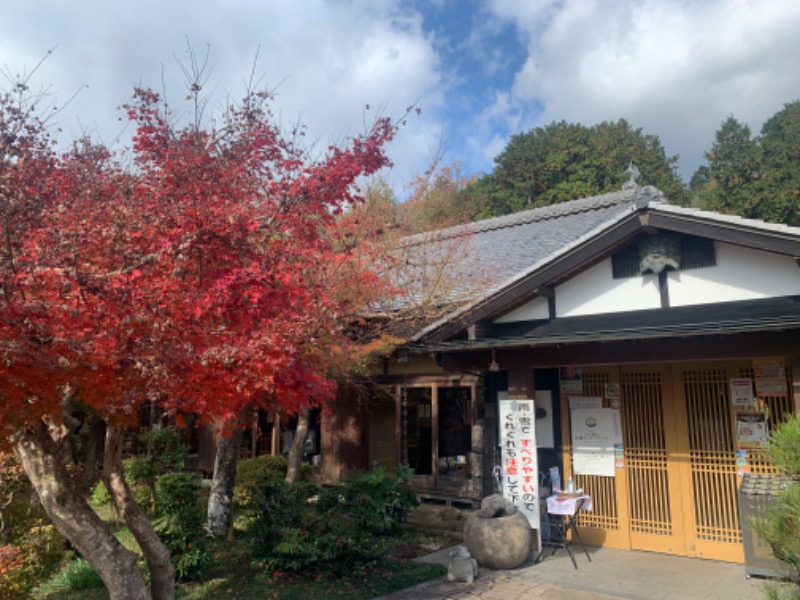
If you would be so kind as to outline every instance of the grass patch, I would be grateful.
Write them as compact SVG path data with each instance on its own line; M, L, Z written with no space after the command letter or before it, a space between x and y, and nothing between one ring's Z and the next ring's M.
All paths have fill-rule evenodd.
M385 566L360 576L341 579L321 577L312 580L298 576L269 576L263 573L258 573L246 580L242 580L234 574L204 582L179 586L177 596L181 600L207 600L211 599L258 600L265 598L272 598L278 600L365 600L396 591L445 575L447 569L441 565L404 562L390 562Z
M43 584L34 592L34 598L101 598L106 596L104 585L101 579L85 559L78 559L73 561Z

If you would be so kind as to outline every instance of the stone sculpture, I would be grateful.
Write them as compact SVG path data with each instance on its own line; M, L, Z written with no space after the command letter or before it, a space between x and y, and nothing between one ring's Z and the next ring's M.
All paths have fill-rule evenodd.
M474 513L468 518L464 528L464 542L469 552L481 567L496 569L512 569L523 563L530 556L531 528L526 516L517 510L511 502L499 494L495 494L484 499L479 510Z
M447 581L461 581L470 584L477 578L479 569L477 561L471 556L468 550L465 546L461 546L450 552L450 560L448 566Z

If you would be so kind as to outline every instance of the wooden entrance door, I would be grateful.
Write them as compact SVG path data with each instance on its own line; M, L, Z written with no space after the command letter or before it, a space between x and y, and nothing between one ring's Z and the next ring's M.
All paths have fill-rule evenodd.
M676 432L676 420L672 414L673 404L670 394L671 371L668 367L651 365L622 368L620 373L621 411L625 464L628 486L624 491L629 509L628 528L631 548L680 555L686 555L683 530L685 518L680 502L686 483L681 476L680 467L682 452Z
M587 367L583 369L583 395L603 396L605 383L620 383L621 401L620 411L624 448L624 467L615 469L615 478L574 475L576 483L596 499L593 513L582 520L587 528L580 533L592 544L643 550L737 562L743 561L740 524L738 518L734 408L730 401L729 378L753 376L750 361L739 362ZM769 399L771 424L778 422L792 410L789 396ZM570 440L568 400L562 399L564 441ZM756 455L750 457L751 471L769 471L769 466ZM567 476L571 475L571 463L567 460ZM566 456L571 456L569 447L565 444Z
M687 489L680 505L684 520L685 547L687 555L741 563L744 559L737 499L736 446L734 435L733 408L730 396L730 378L739 377L750 367L746 364L730 363L703 363L691 365L674 365L673 370L674 413L676 424L683 424L676 428L679 452L677 457L682 485Z

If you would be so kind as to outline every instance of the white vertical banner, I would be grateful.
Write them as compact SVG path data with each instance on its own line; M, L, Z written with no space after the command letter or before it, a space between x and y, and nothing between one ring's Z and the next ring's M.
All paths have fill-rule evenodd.
M503 472L503 495L507 498L527 517L532 528L539 530L540 526L539 503L539 487L534 400L501 400L499 403L501 456Z

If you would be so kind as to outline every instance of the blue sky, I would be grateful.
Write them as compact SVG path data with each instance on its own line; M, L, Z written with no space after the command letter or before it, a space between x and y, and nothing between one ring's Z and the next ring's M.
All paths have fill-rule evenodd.
M5 5L0 26L0 66L11 75L32 70L49 48L56 48L36 75L34 84L51 87L53 101L62 103L78 90L77 96L58 118L66 138L87 131L108 142L127 139L117 109L137 84L166 90L175 107L181 104L185 89L179 62L187 63L187 39L201 58L209 46L211 109L222 106L227 95L241 96L258 53L256 71L267 87L276 89L275 114L287 126L302 120L320 147L360 132L377 111L397 116L415 102L423 112L410 118L388 150L396 165L386 176L400 196L415 174L422 172L440 146L446 163L462 161L464 173L487 172L511 135L562 119L587 125L623 118L646 133L658 135L669 154L680 154L679 172L686 181L701 163L721 122L731 113L755 131L788 101L800 98L800 2L793 0L131 0L124 3L100 0L28 0Z

